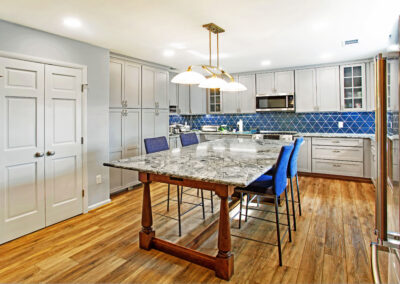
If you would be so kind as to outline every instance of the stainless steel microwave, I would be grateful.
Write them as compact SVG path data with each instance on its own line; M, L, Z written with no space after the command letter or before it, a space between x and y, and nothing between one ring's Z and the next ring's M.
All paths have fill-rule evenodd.
M294 95L288 95L284 94L286 95L260 95L256 96L256 111L260 112L267 111L294 111Z

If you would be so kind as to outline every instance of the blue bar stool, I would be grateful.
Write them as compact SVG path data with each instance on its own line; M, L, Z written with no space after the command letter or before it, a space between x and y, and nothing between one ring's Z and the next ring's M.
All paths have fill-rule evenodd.
M180 136L180 139L182 147L184 147L192 145L199 144L199 142L196 133L189 133L185 134L181 134ZM214 213L213 206L213 191L210 191L211 211L211 213ZM202 201L204 204L204 200L203 191L201 188L201 195ZM204 205L203 208L203 219L205 216L204 209ZM181 194L183 194L184 193L182 189ZM197 192L197 196L199 192L199 190L198 189Z
M282 266L281 242L287 231L289 234L289 241L292 242L291 234L291 230L287 192L287 173L289 160L294 147L293 145L282 147L278 158L273 176L264 175L246 187L244 188L237 188L234 190L240 193L239 227L240 230L241 226L242 209L243 197L243 193L246 193L247 197L247 203L248 203L250 195L262 196L269 197L274 199L275 211L257 210L259 211L270 212L274 212L276 221L273 221L253 216L248 216L248 206L246 209L246 221L248 217L264 221L275 223L277 232L277 245L249 238L246 238L234 235L233 236L267 244L278 246L279 258L279 264ZM285 193L286 213L279 213L278 200L283 192ZM279 214L286 214L287 218L287 224L279 223ZM280 230L280 225L284 225L288 227L281 239Z
M301 216L301 205L299 188L298 175L298 171L297 166L299 151L304 141L304 137L300 137L295 140L294 144L294 148L289 160L288 170L287 172L287 176L290 180L291 197L292 201L292 209L293 215L294 231L296 231L296 220L295 203L298 203L299 212L299 216ZM297 195L297 201L294 200L293 182L292 181L294 177L296 177ZM272 169L265 174L269 175L273 175L273 173L275 169L274 168Z

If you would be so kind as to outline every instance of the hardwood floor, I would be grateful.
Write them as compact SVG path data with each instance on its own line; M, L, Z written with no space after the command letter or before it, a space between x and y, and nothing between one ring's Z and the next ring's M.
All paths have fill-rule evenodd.
M138 233L140 229L142 190L140 188L114 196L112 203L80 216L68 220L0 246L0 282L142 282L160 283L183 282L225 282L215 277L212 271L154 250L146 251L138 249ZM374 239L374 188L371 184L310 177L300 177L303 216L297 218L297 231L292 233L293 243L288 243L285 239L283 249L283 266L279 268L277 248L232 236L232 249L235 256L235 271L231 283L346 283L371 283L369 242ZM159 237L191 247L210 254L216 254L217 233L213 231L200 240L194 238L218 217L218 197L214 197L214 216L210 211L210 200L206 200L206 221L202 219L201 207L196 208L182 218L182 237L178 238L178 227L176 221L154 214L154 212L166 213L166 202L153 209L154 229ZM237 217L231 222L232 233L270 242L276 242L275 225L250 218L247 223L242 222L242 230L237 230ZM152 200L153 204L166 199L166 184L152 184ZM250 214L266 218L274 216L273 214L249 210ZM169 216L176 217L176 202L171 202ZM200 201L196 196L184 195L184 201ZM172 186L171 197L176 200L176 189ZM190 208L191 204L183 204L184 209ZM196 195L196 189L187 192ZM237 206L232 212L231 217L238 210ZM205 191L205 197L210 197L210 193ZM266 208L270 206L260 205Z

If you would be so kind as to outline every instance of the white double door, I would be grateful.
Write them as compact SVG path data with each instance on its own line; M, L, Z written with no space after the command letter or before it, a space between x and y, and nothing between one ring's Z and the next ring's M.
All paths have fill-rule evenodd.
M0 244L79 214L83 212L82 195L82 162L81 127L81 91L82 71L78 69L68 68L0 57L0 196Z

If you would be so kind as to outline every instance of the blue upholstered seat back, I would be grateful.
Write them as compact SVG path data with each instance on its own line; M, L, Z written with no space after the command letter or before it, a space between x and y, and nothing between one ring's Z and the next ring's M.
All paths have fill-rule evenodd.
M278 196L282 194L282 193L285 189L287 185L287 174L289 159L294 147L295 146L291 145L289 146L284 146L282 147L277 161L273 179L274 185L274 190L276 195Z
M287 176L292 178L293 177L297 174L297 166L299 151L304 139L303 137L300 137L296 139L294 144L294 148L291 155L289 162L288 171Z
M167 140L165 136L161 136L163 137L148 138L144 139L144 142L147 155L148 154L162 151L167 150L169 150L169 146Z
M197 138L197 137L196 133L189 133L185 134L181 134L180 136L181 144L183 147L188 146L195 144L198 144L199 142Z

